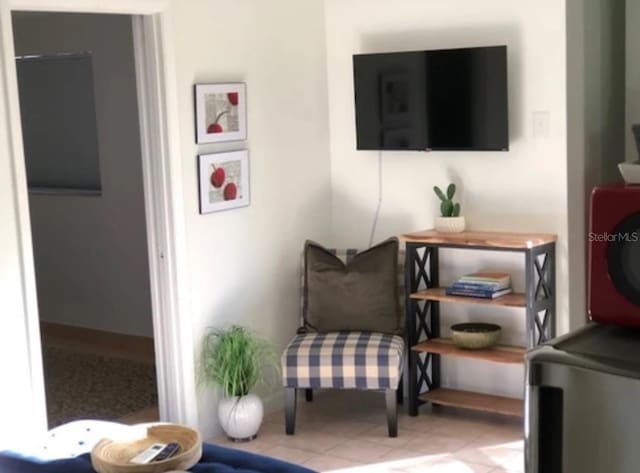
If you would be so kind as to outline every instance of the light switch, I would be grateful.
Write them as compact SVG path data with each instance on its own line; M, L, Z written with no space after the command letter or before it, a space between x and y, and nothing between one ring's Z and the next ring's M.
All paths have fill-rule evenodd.
M542 111L533 111L533 134L534 138L545 138L549 136L550 130L550 115L549 111L544 110Z

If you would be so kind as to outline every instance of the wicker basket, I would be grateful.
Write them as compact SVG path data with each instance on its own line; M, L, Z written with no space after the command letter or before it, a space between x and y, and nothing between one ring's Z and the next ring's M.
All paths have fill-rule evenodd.
M174 424L165 424L148 427L146 437L131 442L117 442L106 438L97 443L90 454L93 467L98 473L162 473L174 470L187 470L198 462L202 454L202 442L198 432L186 427ZM141 465L130 463L132 458L155 443L170 443L172 442L178 443L180 447L178 454L165 460Z

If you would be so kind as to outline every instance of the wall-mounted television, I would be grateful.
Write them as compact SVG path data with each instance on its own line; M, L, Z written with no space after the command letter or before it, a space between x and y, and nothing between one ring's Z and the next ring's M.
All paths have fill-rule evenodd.
M507 46L502 46L353 55L357 146L358 150L485 151L507 151L509 146L507 72Z

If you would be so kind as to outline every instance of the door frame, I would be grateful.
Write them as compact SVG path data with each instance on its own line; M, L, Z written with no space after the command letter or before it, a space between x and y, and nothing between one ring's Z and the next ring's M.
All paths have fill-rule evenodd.
M13 214L2 218L12 220L7 228L14 229L19 262L8 269L18 281L21 293L11 306L12 311L6 316L20 318L20 323L10 324L10 336L27 343L28 380L18 387L29 400L33 418L22 420L38 430L46 429L46 409L37 300L26 177L19 106L11 14L13 10L32 11L127 14L132 16L140 127L153 323L160 420L198 426L193 335L190 322L189 289L187 274L186 230L183 200L177 91L168 0L6 0L0 0L1 56L0 92L5 103L0 112L0 126L4 124L8 140L8 153L0 153L0 161L9 160ZM0 300L0 310L5 305Z

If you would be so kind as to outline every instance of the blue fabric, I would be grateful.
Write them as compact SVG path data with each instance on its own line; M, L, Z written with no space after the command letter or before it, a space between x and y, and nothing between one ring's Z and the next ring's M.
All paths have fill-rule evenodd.
M293 338L285 349L281 359L283 386L291 388L328 388L351 389L397 389L402 372L404 352L404 342L401 336L374 332L344 331L324 333L302 333Z
M188 471L195 473L313 473L313 471L306 468L256 454L209 444L203 444L203 454L200 462ZM96 473L92 467L89 454L82 455L75 458L44 462L19 456L11 453L0 452L0 473Z

